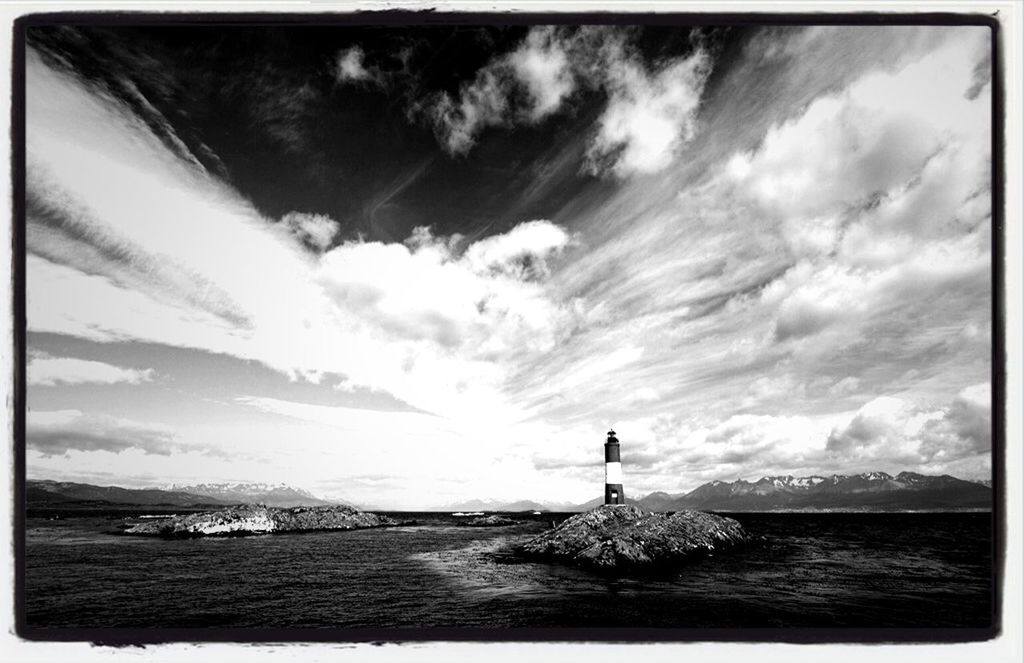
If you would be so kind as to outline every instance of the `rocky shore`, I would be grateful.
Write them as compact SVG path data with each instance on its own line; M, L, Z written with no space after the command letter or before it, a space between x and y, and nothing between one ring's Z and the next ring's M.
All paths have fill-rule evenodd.
M347 530L391 526L399 523L390 518L360 511L348 506L321 506L282 508L260 505L243 505L218 510L149 520L131 525L121 532L126 535L157 536L168 538L184 538L204 536L221 536L332 530Z
M517 556L528 559L566 563L595 570L606 571L650 569L673 565L750 542L751 538L739 523L733 519L697 511L683 511L672 514L651 513L630 505L604 505L590 511L573 516L554 528L517 547L514 552Z

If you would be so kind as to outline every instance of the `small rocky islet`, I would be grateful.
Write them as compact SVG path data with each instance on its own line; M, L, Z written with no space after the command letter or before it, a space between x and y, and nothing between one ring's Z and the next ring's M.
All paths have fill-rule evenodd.
M665 568L752 542L752 538L736 520L706 512L681 511L670 514L652 513L631 505L603 505L590 511L573 516L554 528L514 548L512 554L525 560L564 563L597 571L609 572Z
M125 535L146 536L156 536L166 538L187 538L207 536L240 536L256 534L360 529L392 526L401 524L389 517L360 511L350 506L339 505L283 508L260 505L240 505L219 510L155 519L129 525L120 532Z
M469 527L501 527L519 524L520 521L498 515L490 515L475 518L458 524Z

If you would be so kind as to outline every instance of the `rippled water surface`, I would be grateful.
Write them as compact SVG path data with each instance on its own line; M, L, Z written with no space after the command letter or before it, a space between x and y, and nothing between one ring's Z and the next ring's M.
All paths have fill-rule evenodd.
M108 533L125 520L120 515L27 519L25 592L27 622L30 627L461 627L580 627L584 626L675 627L905 627L990 626L992 610L991 516L980 513L952 514L734 514L751 533L764 537L767 543L700 561L666 577L607 578L567 567L517 562L502 552L510 545L540 532L564 516L545 515L509 528L468 528L437 514L401 514L417 519L418 525L373 530L179 540L122 537Z

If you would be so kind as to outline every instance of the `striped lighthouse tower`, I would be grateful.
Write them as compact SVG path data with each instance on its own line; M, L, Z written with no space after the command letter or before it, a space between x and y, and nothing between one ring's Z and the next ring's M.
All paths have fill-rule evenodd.
M610 430L607 435L607 440L605 444L605 495L604 504L625 504L622 484L622 478L619 443L614 430Z

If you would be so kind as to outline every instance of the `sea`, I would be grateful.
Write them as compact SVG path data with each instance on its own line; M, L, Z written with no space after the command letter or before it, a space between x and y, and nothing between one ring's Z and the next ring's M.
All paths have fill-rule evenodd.
M993 620L992 516L988 513L730 513L760 542L692 563L666 574L611 577L561 565L520 561L508 553L511 546L540 533L572 514L510 514L522 522L508 527L466 527L457 515L433 513L389 513L407 525L379 529L178 540L118 536L118 526L139 519L140 513L30 514L25 522L24 623L34 631L58 633L63 629L241 628L288 629L384 629L413 627L502 628L650 627L661 628L988 628Z

